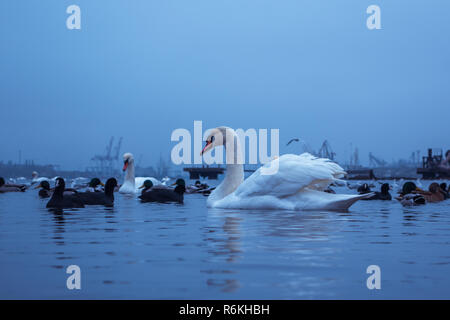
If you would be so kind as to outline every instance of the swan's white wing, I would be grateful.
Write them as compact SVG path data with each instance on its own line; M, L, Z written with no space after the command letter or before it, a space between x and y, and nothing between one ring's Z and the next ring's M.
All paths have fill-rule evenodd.
M236 189L235 195L241 198L262 195L271 195L279 198L288 197L296 193L305 188L322 190L335 180L343 176L345 172L339 165L327 159L315 157L308 153L305 153L301 155L287 154L273 160L257 170ZM263 174L263 168L276 167L278 164L278 170L275 174L267 175Z

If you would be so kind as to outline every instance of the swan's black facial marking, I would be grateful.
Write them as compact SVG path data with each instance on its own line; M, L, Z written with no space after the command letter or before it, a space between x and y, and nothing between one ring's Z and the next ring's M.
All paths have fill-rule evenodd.
M225 146L226 142L226 130L228 130L224 127L220 127L213 130L205 141L205 146L201 152L202 156L206 151L218 146L223 145Z
M215 137L214 135L210 137L205 141L207 145L211 144L215 141Z
M124 171L126 171L128 167L129 163L129 159L128 159L124 160L123 172Z
M205 145L200 154L202 155L204 154L206 149L212 145L215 140L215 136L213 135L209 137L208 137L205 142Z

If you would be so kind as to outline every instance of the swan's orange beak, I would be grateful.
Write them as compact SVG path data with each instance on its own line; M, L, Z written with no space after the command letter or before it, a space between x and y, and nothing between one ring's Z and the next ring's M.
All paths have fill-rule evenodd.
M128 166L128 161L126 161L124 162L123 171L126 171Z
M210 141L206 141L206 145L205 146L201 152L200 155L202 155L212 147L212 142Z

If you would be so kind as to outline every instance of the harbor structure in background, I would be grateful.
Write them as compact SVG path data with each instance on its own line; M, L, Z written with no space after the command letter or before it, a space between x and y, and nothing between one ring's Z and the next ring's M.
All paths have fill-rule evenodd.
M422 158L422 168L417 168L417 173L422 175L423 179L450 179L450 164L447 158L450 152L450 149L446 153L446 157L444 157L442 149L436 148L428 148L428 154Z
M386 160L380 159L376 157L370 152L369 153L369 166L372 167L385 167L387 164Z
M200 179L200 177L203 178L207 178L210 180L217 180L219 174L223 174L225 172L225 168L218 166L211 167L209 166L202 166L194 167L196 166L192 167L189 167L183 168L183 172L184 171L189 173L189 179L194 180Z
M317 156L321 158L325 158L329 159L333 161L335 160L336 153L332 150L330 143L326 140L323 141L322 145L317 154Z
M95 155L91 160L95 165L86 168L86 171L90 172L95 175L103 177L112 176L116 176L120 174L119 157L123 138L120 137L116 146L113 152L114 137L112 136L107 146L104 154Z

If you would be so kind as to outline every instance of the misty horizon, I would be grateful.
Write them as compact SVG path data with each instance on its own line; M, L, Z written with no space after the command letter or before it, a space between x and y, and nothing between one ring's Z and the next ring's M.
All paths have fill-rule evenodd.
M81 165L77 167L64 166L57 163L43 162L39 162L34 159L27 158L22 150L17 151L17 159L0 159L0 162L6 164L10 163L19 164L52 165L58 166L61 170L71 170L84 171L89 167L93 167L97 165L93 158L96 156L105 156L107 153L107 142L103 147L103 152L93 155L88 159L80 159L80 163L88 163L85 165ZM356 151L359 157L359 165L366 167L370 166L370 160L369 155L361 154L358 147L351 144L342 152L331 149L335 154L334 160L342 165L350 165L354 159L352 157ZM294 141L288 146L280 138L280 149L285 150L279 154L289 153L300 154L304 152L308 152L317 155L320 146L312 146L305 141ZM427 156L428 148L425 150L417 150L403 157L388 159L382 158L374 154L376 158L387 163L387 166L392 165L398 165L399 162L407 162L412 164L413 156L416 163L421 164L422 158ZM146 161L142 154L134 154L138 161L137 165L142 168L147 167L157 167L161 160L170 165L175 167L188 165L191 163L185 163L178 165L171 163L170 155L170 151L166 154L160 153L158 157L152 162ZM115 150L110 154L113 159L117 159L116 166L119 170L123 163L122 156L128 150L120 150L118 157L115 158ZM441 149L444 155L446 148L430 148L434 151ZM114 137L113 150L117 145L118 138ZM245 163L250 165L247 154ZM171 142L172 147L178 142ZM249 144L248 142L244 145L248 149ZM419 154L420 158L415 157ZM270 133L268 138L270 139Z

